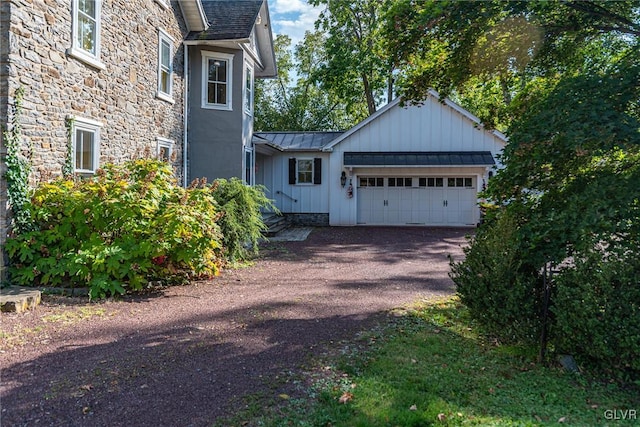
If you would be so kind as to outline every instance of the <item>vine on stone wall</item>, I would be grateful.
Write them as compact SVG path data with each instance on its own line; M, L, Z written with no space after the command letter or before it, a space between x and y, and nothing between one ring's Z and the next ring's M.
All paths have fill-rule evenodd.
M66 117L65 124L67 132L67 150L65 162L62 169L62 174L65 179L73 179L74 175L74 169L73 146L73 131L74 117Z
M24 87L19 87L16 91L12 117L9 130L4 130L3 135L7 146L5 179L7 183L7 195L9 207L12 213L11 226L14 232L19 233L31 230L33 226L31 215L28 206L30 201L29 175L31 170L31 166L29 158L21 153L21 137L22 131L20 122L22 111L22 104L24 93ZM29 157L31 154L31 149L29 149Z

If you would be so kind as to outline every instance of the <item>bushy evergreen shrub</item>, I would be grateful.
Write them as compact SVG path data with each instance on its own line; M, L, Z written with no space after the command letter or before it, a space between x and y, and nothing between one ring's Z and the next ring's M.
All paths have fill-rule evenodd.
M554 324L552 331L553 341L557 350L563 353L575 355L579 361L606 371L623 380L640 380L640 260L627 251L621 251L611 248L601 248L585 254L576 254L570 267L563 270L555 279L555 293L553 301Z
M265 186L247 186L240 179L232 178L228 180L224 179L217 179L213 185L213 194L223 214L218 222L222 231L222 241L225 252L225 257L232 261L242 261L258 251L258 243L267 227L263 222L262 210L268 210L277 211L271 200L265 196Z
M457 287L457 292L461 300L470 309L470 314L482 324L485 329L504 340L534 342L538 339L541 329L540 312L542 293L542 282L537 270L528 262L526 249L522 246L515 220L507 214L500 214L497 218L482 226L471 240L470 245L464 249L465 259L459 262L452 261L450 275Z
M221 263L222 236L217 224L220 214L211 186L194 186L185 190L176 184L170 164L155 160L135 160L120 166L107 165L91 178L80 180L59 180L41 185L34 193L30 205L35 230L13 236L6 243L6 249L11 259L11 281L17 285L36 286L89 287L92 298L124 293L129 290L141 290L152 280L183 280L190 277L216 275Z

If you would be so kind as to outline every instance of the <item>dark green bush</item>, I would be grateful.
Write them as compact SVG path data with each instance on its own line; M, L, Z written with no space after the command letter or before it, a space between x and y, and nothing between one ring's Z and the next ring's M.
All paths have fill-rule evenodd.
M505 340L533 342L537 340L541 329L540 312L542 293L541 281L536 269L527 262L527 253L522 247L516 222L511 216L503 213L489 223L482 226L471 240L469 246L464 249L465 259L460 262L452 261L450 275L457 287L457 292L461 300L469 309L471 315L481 323L486 330Z
M153 160L134 160L121 166L107 165L90 179L73 181L61 180L41 185L32 197L30 208L36 231L27 232L11 237L6 243L6 249L11 259L11 281L17 285L34 286L90 287L90 297L97 298L142 289L152 280L181 280L196 276L209 276L217 274L221 261L222 237L217 222L220 214L210 186L198 186L185 190L176 184L171 167L166 163Z
M233 178L229 180L223 179L216 180L213 185L213 194L223 214L218 222L221 228L223 237L223 244L226 258L232 261L239 261L246 260L251 254L255 254L258 249L258 242L267 228L263 221L261 211L265 209L276 210L271 200L265 196L265 188L261 186L247 186L239 179Z
M640 259L629 254L609 249L607 250L595 251L575 257L571 266L560 273L555 280L555 292L552 309L555 318L552 334L555 346L559 352L575 355L581 362L626 377L620 379L640 379Z

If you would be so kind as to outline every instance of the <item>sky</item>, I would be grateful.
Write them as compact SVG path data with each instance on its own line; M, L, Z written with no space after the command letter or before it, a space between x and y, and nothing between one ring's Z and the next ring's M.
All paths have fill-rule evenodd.
M323 7L314 7L310 5L304 0L268 0L268 4L274 37L279 34L287 34L292 40L292 46L294 46L303 39L305 31L313 31L315 21Z

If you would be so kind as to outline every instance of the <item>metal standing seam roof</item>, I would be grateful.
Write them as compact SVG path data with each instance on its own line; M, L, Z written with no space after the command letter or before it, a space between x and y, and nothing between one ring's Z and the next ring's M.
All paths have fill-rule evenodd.
M254 143L265 143L265 141L283 151L320 151L334 139L343 134L343 132L313 132L256 132L254 135Z
M461 151L457 152L344 152L344 166L454 166L488 166L495 165L495 161L490 151Z
M249 38L259 12L264 0L202 0L203 9L210 25L207 30L200 32L192 32L187 35L186 40L233 40Z

